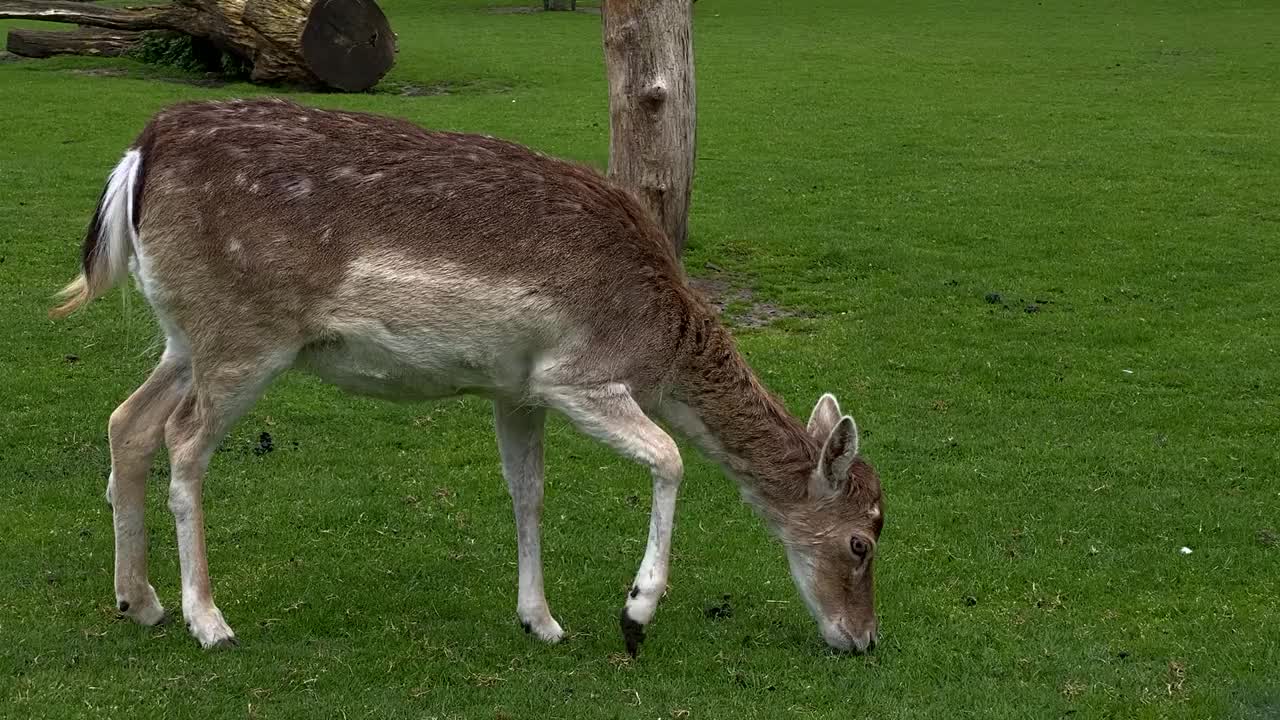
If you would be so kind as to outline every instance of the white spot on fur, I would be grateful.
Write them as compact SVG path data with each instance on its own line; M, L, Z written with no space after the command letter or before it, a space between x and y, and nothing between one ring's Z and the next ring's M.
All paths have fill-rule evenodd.
M305 177L301 177L288 182L284 186L285 193L294 199L299 199L308 195L313 190L313 185L310 179Z

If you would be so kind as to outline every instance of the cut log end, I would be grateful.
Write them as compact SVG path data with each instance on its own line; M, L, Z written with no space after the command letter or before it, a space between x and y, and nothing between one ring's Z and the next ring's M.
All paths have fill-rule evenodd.
M317 0L307 20L301 39L302 54L311 72L328 86L350 92L359 92L374 86L392 66L395 56L395 37L385 16L376 3L369 0Z

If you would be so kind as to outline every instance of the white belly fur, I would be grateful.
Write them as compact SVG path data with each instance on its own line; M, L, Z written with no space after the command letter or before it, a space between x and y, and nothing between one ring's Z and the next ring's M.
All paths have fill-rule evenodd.
M401 256L381 256L357 260L322 318L326 340L303 348L295 365L351 392L398 400L429 400L467 393L524 397L538 369L554 363L553 356L570 350L563 341L570 335L547 298L518 285L469 276L458 267L438 262L427 268Z

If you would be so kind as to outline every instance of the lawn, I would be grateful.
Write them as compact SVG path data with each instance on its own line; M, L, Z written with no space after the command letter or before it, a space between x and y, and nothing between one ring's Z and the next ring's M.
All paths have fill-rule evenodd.
M548 431L547 596L570 641L550 648L524 635L515 619L515 535L486 405L474 399L416 406L353 398L301 375L287 375L240 424L214 460L205 492L214 593L243 644L236 652L202 652L179 624L148 630L115 619L110 515L102 495L109 464L106 418L154 364L157 335L140 295L118 291L62 323L45 319L50 294L75 274L80 239L107 172L152 112L176 100L268 93L251 85L206 86L126 60L0 61L0 667L0 717L563 718L1274 718L1280 714L1280 318L1280 131L1280 5L1261 2L1004 3L704 0L695 6L699 141L687 269L728 291L740 341L763 380L801 415L828 389L855 415L884 482L887 523L876 574L883 643L865 658L826 652L787 574L784 554L715 466L687 451L670 588L638 661L623 656L616 615L642 554L648 520L649 476L555 420ZM603 167L609 132L598 16L585 13L492 14L488 0L383 0L401 45L397 65L375 93L299 96L303 102L394 114L436 128L485 132ZM152 580L167 607L178 608L177 560L162 457L148 495Z

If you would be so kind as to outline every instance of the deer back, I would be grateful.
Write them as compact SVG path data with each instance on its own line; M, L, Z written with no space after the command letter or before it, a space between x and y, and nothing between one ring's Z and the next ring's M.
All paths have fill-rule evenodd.
M200 337L283 338L306 345L324 345L355 317L385 329L427 323L439 342L468 343L475 363L501 352L533 352L542 347L576 342L579 361L649 382L670 364L699 307L660 228L631 195L588 168L541 155L516 144L485 136L427 131L406 121L360 113L315 109L280 100L182 103L156 115L137 140L143 172L138 192L140 279L161 316L200 342Z

